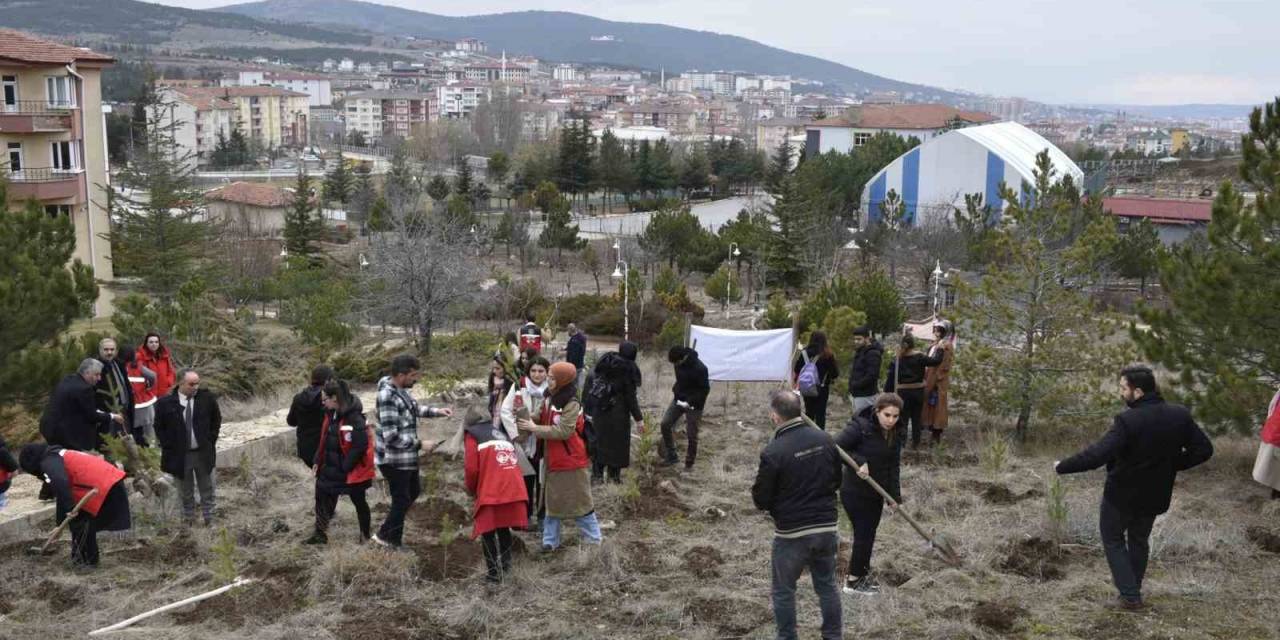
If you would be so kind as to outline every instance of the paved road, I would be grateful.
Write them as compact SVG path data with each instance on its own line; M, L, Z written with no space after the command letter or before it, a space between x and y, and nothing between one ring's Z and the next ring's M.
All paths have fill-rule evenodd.
M622 236L639 236L652 218L653 212L639 212L604 216L586 216L578 218L575 222L579 225L581 236L588 238L598 238ZM763 194L753 197L736 197L694 205L691 210L704 227L716 232L721 226L735 218L741 209L753 206L763 206L768 203L768 196ZM536 238L544 225L539 222L531 225L529 234Z

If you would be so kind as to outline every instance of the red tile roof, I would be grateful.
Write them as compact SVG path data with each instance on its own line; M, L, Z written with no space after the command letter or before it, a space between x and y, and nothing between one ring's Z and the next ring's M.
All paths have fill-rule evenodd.
M986 113L960 110L946 105L934 104L869 104L853 107L845 117L829 118L811 123L809 127L848 127L882 129L926 130L943 128L957 118L970 124L981 124L995 121L996 117Z
M1212 213L1212 200L1183 200L1140 197L1112 197L1103 199L1104 209L1117 216L1126 217L1140 217L1161 220L1192 222L1210 222Z
M206 194L206 199L230 202L265 208L279 208L288 206L292 200L293 194L283 189L264 183L234 182L223 187L211 191Z
M38 38L20 31L0 28L0 60L12 60L26 63L67 65L76 62L105 63L113 63L115 58L83 48L69 46Z

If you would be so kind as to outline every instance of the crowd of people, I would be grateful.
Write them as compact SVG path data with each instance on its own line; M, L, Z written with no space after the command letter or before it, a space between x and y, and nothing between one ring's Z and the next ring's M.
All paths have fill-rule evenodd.
M531 318L492 356L487 377L487 402L468 407L453 438L433 443L419 437L419 419L453 417L453 408L421 405L411 391L422 376L420 361L413 355L394 356L378 384L372 421L352 389L325 364L312 369L309 384L294 397L285 422L296 429L297 456L314 476L314 528L304 544L326 544L339 499L346 495L355 508L360 540L393 549L404 546L405 518L422 492L421 457L440 450L462 454L465 489L473 500L472 536L482 541L487 581L501 584L511 572L513 531L531 531L548 554L561 547L565 520L576 523L580 544L599 545L609 525L597 517L592 491L598 483L620 483L631 462L632 433L644 426L638 393L643 384L636 344L624 341L585 369L586 337L571 324L562 361L548 360L540 329ZM953 326L940 321L925 352L906 331L888 363L884 348L864 326L856 329L846 388L855 415L839 432L825 432L828 400L841 371L826 334L815 330L794 360L792 384L769 394L769 412L775 428L762 453L751 492L754 504L773 518L772 602L779 638L795 638L795 585L807 568L820 601L823 638L841 638L841 592L870 597L880 592L871 563L879 525L904 499L900 472L903 448L921 446L925 431L936 444L947 426L949 374L955 358ZM130 515L124 470L101 454L106 437L123 437L160 449L161 469L180 483L183 522L194 526L197 508L206 527L215 523L217 445L222 419L217 397L202 386L198 371L176 367L160 336L150 333L137 349L121 348L110 338L55 387L39 426L45 442L23 446L15 458L0 439L0 500L18 470L41 477L47 497L56 500L58 521L80 507L70 523L73 564L91 568L98 564L96 532L129 528ZM1168 510L1176 474L1208 460L1214 448L1186 408L1163 400L1151 369L1132 365L1118 374L1126 409L1099 442L1053 466L1060 475L1107 467L1106 487L1100 507L1100 533L1121 609L1140 610L1150 534L1155 518ZM697 460L700 424L711 386L707 368L693 348L677 345L666 354L676 380L660 423L659 465L676 466L682 461L675 427L684 425L683 469L692 470ZM1280 498L1280 392L1269 411L1254 477ZM836 556L840 507L853 525L852 547L841 590ZM378 475L384 478L391 505L376 531L366 495Z

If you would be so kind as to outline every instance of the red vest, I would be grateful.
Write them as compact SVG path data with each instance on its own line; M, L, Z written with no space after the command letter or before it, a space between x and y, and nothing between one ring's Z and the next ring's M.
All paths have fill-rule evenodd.
M476 436L468 431L465 443L465 475L468 488L474 495L475 512L484 506L527 502L528 495L513 442L495 438L480 442Z
M125 371L132 389L135 403L134 409L142 409L152 405L157 401L157 397L155 393L155 388L149 388L146 384L145 379L142 374L141 369L136 359L126 364ZM160 380L157 376L157 385Z
M540 353L542 346L542 338L540 330L535 323L527 323L521 327L519 335L519 348L522 353L531 348Z
M98 488L98 493L82 506L82 511L96 516L110 489L125 477L125 473L114 465L101 458L82 452L64 449L59 451L62 458L71 487L73 503L78 503L90 489Z
M366 424L367 448L364 455L354 468L348 472L346 479L347 484L351 485L374 480L375 475L374 456L374 435L371 427ZM342 456L345 460L353 445L353 427L339 422L339 443ZM319 440L321 449L326 446L330 412L326 411ZM319 456L322 464L325 456Z
M135 352L135 361L140 365L152 370L156 375L156 382L150 393L156 396L163 396L171 392L176 380L176 372L168 348L162 345L154 355L144 345L139 346ZM141 403L137 398L137 384L134 388L136 405ZM130 373L130 378L135 374Z
M566 471L589 467L590 461L583 436L585 425L585 415L579 411L574 431L568 439L556 441L544 438L547 464L550 471ZM559 425L562 409L553 407L548 399L544 404L540 423L546 425Z
M2 485L10 479L17 472L10 471L0 468L0 485Z
M1271 412L1266 421L1262 430L1261 437L1264 442L1271 445L1280 447L1280 403L1277 403L1276 408Z

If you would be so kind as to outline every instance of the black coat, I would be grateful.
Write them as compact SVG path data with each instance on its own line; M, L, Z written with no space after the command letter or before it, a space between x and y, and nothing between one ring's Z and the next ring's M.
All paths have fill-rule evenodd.
M316 481L317 490L333 494L345 494L354 489L365 489L371 485L371 481L351 485L347 484L347 474L355 468L368 450L369 442L365 419L360 405L356 404L343 413L339 420L335 411L331 414L329 428L320 447L313 455L313 464L319 465ZM348 425L352 427L352 443L346 455L342 454L340 425Z
M815 363L818 370L820 387L819 394L824 395L828 394L830 385L839 377L838 364L834 358L819 358L815 360L816 354L813 349L805 346L805 353L811 362ZM793 364L793 378L798 376L805 363L805 358L797 354Z
M49 446L39 458L39 471L48 482L56 498L55 522L60 522L74 507L77 502L73 499L72 488L73 479L69 477L62 457L58 452L62 447ZM110 531L130 529L131 521L127 492L124 481L118 481L110 488L96 515L92 517L95 529ZM80 517L89 517L86 512Z
M109 413L98 409L95 397L95 389L78 374L72 374L63 378L54 389L40 423L40 432L48 444L80 451L96 451L101 443L101 434L106 434L112 422Z
M1112 427L1101 440L1077 454L1058 463L1056 472L1065 474L1088 471L1105 465L1108 470L1103 500L1125 513L1141 516L1157 516L1168 510L1177 473L1207 461L1213 454L1213 445L1184 406L1165 402L1157 392L1146 395L1114 418Z
M111 406L113 402L111 390L112 380L122 381L121 389L125 398L118 411L125 417L127 423L131 423L135 403L131 385L128 380L128 376L123 363L118 358L109 361L98 358L103 367L101 376L95 390L95 401L98 409L107 412L117 412Z
M867 464L871 479L878 483L897 503L902 501L900 483L901 437L895 437L893 443L887 440L883 430L879 427L872 407L867 407L853 419L835 438L836 444L860 465ZM883 499L867 482L858 477L855 471L846 465L843 470L841 492L850 494L859 500L878 500Z
M769 512L775 523L776 534L795 535L829 529L835 531L838 517L836 493L841 481L841 461L830 436L823 431L810 426L800 418L781 425L761 455L757 475L752 488L752 498L756 507Z
M308 466L313 465L319 443L321 428L323 423L324 411L322 403L322 385L311 385L294 396L286 420L287 425L295 427L296 435L297 456Z
M941 365L946 355L945 350L939 349L934 357L918 351L899 357L895 356L889 366L884 387L885 392L895 392L897 384L908 385L924 384L926 373L926 368Z
M694 410L703 410L710 388L710 384L708 371L705 365L699 360L697 352L690 348L685 348L685 355L683 359L674 365L676 379L672 388L674 400L687 402Z
M874 396L878 390L878 384L884 348L877 340L858 349L855 353L849 376L848 391L853 397L863 397Z
M611 467L624 468L630 465L631 431L632 420L639 422L643 419L637 396L637 390L641 380L641 374L635 362L611 351L600 358L591 374L592 379L599 377L608 380L613 393L610 398L601 402L584 393L584 408L592 420L596 440L591 448L594 463ZM589 391L592 385L588 383L584 388Z
M161 398L156 405L155 430L162 450L161 468L165 472L182 478L186 456L191 450L189 437L185 424L183 409L176 387L173 392ZM216 396L206 389L199 389L194 397L193 426L198 446L199 466L210 470L216 467L216 444L219 434L222 420Z
M565 355L566 361L574 365L580 372L584 367L587 340L585 334L579 333L570 337L567 342Z
M11 453L8 449L3 437L0 437L0 470L12 473L18 471L18 463ZM11 480L7 479L0 483L0 494L4 493L10 488Z

